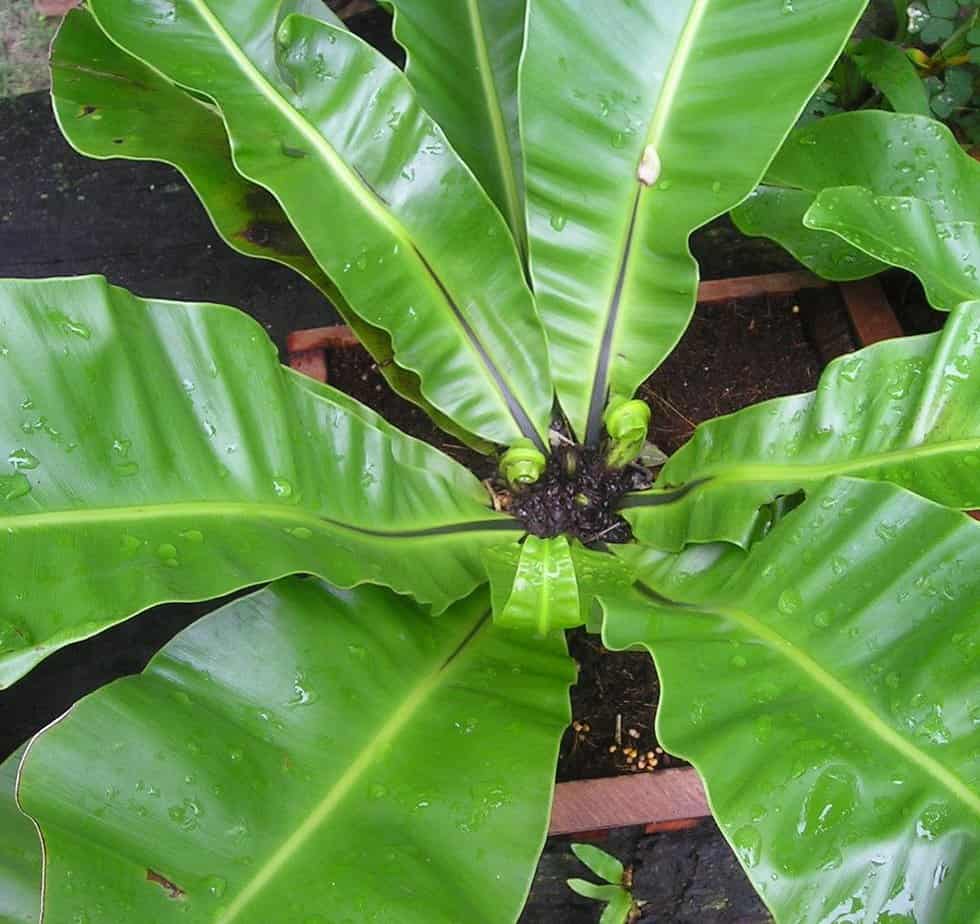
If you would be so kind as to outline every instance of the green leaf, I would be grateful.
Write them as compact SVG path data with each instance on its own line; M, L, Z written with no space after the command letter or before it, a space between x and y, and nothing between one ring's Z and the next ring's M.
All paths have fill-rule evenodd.
M843 112L837 92L825 82L809 100L798 120L798 124L804 124L816 119L824 118L832 114Z
M870 37L861 41L850 51L850 55L856 63L864 77L883 94L896 112L930 116L929 101L922 82L915 67L901 47L877 37Z
M951 314L942 333L887 341L833 361L823 374L816 392L768 401L700 425L690 441L664 466L652 491L630 496L625 513L641 541L676 551L688 542L728 541L748 548L764 512L759 509L780 497L813 490L828 477L843 475L893 482L943 504L968 509L980 506L980 302L965 304Z
M0 764L0 886L0 924L37 924L40 914L41 872L41 850L37 832L31 820L18 809L14 797L17 773L24 750L22 746Z
M376 360L379 369L397 393L421 406L443 428L479 450L488 448L431 406L421 394L417 376L394 363L390 339L384 331L369 325L351 311L338 290L320 269L274 197L266 189L244 178L235 168L223 120L213 106L182 91L110 41L87 11L77 8L68 13L55 38L51 54L53 105L61 130L74 148L91 157L163 161L180 170L201 200L221 237L232 247L245 255L275 260L296 270L325 294Z
M861 185L877 195L912 196L930 201L939 221L973 220L980 211L979 165L963 151L948 128L930 118L868 110L841 114L798 128L786 141L754 196L731 213L737 225L746 233L770 237L788 249L809 268L829 279L846 280L880 271L885 265L841 238L835 246L827 244L828 232L811 228L798 221L823 189Z
M950 38L954 31L954 23L950 20L934 16L928 19L923 25L919 32L919 36L922 42L927 45L936 45L941 43Z
M515 521L488 510L478 481L446 456L403 435L348 398L282 369L262 328L242 313L221 306L141 300L94 277L40 281L9 281L0 286L0 392L9 398L0 408L0 582L5 592L0 622L0 685L8 685L53 650L92 635L158 602L205 599L289 573L313 572L345 587L372 580L442 609L484 581L480 550L521 534Z
M705 781L712 812L777 920L802 924L830 921L974 921L980 893L980 794L977 789L976 734L980 640L980 523L890 485L837 478L822 486L750 552L707 546L677 556L649 552L637 563L648 597L606 606L605 643L616 649L642 643L654 654L663 686L656 731L664 747L692 762ZM721 557L705 569L706 549ZM711 573L719 566L728 573L720 580Z
M886 263L904 268L917 275L924 287L928 301L935 308L948 311L964 301L980 297L980 281L977 276L980 259L980 226L972 221L938 222L931 203L924 198L877 196L864 187L842 187L822 191L808 211L804 220L807 226L838 234L845 240Z
M754 188L773 154L838 55L865 3L861 0L795 0L791 9L777 0L640 0L612 5L597 29L593 5L559 0L530 0L520 86L533 281L541 316L548 331L553 371L560 400L576 434L594 445L600 436L602 415L609 394L628 397L673 348L689 322L696 298L697 268L687 246L691 232L736 204Z
M896 22L896 41L905 41L907 37L909 29L909 0L893 0L893 4Z
M599 924L629 924L634 906L631 894L626 890L621 888L618 892L609 902L603 912Z
M574 564L571 555L568 539L562 535L546 539L533 535L528 535L522 546L514 580L507 601L495 619L499 625L533 631L539 637L544 637L555 630L574 627L582 623Z
M632 576L621 560L608 553L587 549L577 540L569 541L563 536L545 540L529 536L525 542L490 547L483 552L483 560L490 583L494 617L499 622L544 632L557 628L568 628L584 624L593 632L601 631L601 623L594 605L596 598L631 593ZM547 568L552 576L542 585L541 573ZM518 591L516 582L522 561L521 586ZM535 540L529 550L526 543ZM558 587L550 586L553 581Z
M436 620L402 597L372 586L342 592L316 580L287 579L204 618L167 645L141 675L120 680L83 700L32 743L25 760L18 798L45 834L45 918L68 922L77 908L101 909L99 921L207 924L351 919L427 924L514 921L523 903L546 832L559 737L570 719L567 690L575 672L559 635L537 642L492 626L484 593L461 602Z
M623 865L618 859L597 847L587 844L576 843L571 845L571 849L575 856L593 872L608 883L619 885L623 884L625 872Z
M222 120L212 106L187 94L111 42L84 8L70 10L58 31L51 52L52 91L55 114L63 133L75 149L90 157L161 161L177 167L206 206L217 230L229 246L249 256L267 258L290 266L331 297L335 292L272 195L236 172Z
M957 106L966 104L973 95L974 81L974 74L969 69L959 68L947 68L945 72L945 88Z
M966 36L967 41L972 45L976 46L980 46L980 27L974 27L969 30Z
M524 39L525 0L460 0L449 4L435 0L385 0L394 10L394 36L407 52L406 73L424 107L445 132L449 141L474 173L509 224L510 230L522 253L526 253L527 240L523 188L523 172L518 121L517 90L518 65Z
M927 0L927 6L930 13L936 17L943 17L949 19L954 19L957 15L959 11L959 6L956 0Z
M605 902L612 902L625 891L621 886L604 884L597 884L578 878L566 879L566 884L575 892L584 897Z
M930 107L933 113L940 119L947 119L955 112L964 108L970 100L973 94L973 73L965 69L951 68L944 72L945 80L936 87L932 87L933 93L930 100Z
M585 624L589 632L598 633L601 629L601 614L593 602L599 597L607 598L611 596L630 593L632 582L632 576L619 559L610 553L588 549L577 540L571 540L570 550L575 569L576 582L579 594L580 622Z
M805 226L803 220L816 196L810 191L771 185L760 185L744 202L731 212L731 216L738 229L746 235L767 237L777 242L802 264L822 278L840 282L866 278L887 269L886 265L861 251L837 235L829 232L820 232Z
M517 251L506 224L433 120L422 110L405 76L376 52L349 32L302 15L280 16L278 0L139 0L122 6L112 0L94 0L89 6L103 29L117 43L174 82L214 99L226 122L238 170L273 192L314 256L356 314L390 334L398 364L419 375L425 399L470 432L500 444L526 437L544 445L554 399L548 369L539 360L547 348Z

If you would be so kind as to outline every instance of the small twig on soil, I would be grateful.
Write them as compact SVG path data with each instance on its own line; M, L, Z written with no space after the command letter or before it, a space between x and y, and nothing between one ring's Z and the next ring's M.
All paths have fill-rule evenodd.
M505 512L509 510L511 502L511 496L506 493L499 493L495 490L492 479L488 478L481 481L491 496L493 508L496 512Z
M611 532L619 528L621 524L617 522L618 523L614 523L598 533L588 538L588 542L591 543L595 542Z
M649 395L655 399L689 425L692 430L696 428L697 424L685 415L669 401L647 386L643 390Z
M616 716L615 739L617 746L622 747L622 715L618 712Z

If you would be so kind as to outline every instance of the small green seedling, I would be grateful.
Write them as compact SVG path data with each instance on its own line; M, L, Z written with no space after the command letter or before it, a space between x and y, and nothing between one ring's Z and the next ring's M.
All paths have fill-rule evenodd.
M638 919L639 909L632 896L632 871L625 868L619 860L602 850L592 845L577 843L570 846L576 857L605 882L601 885L578 878L567 879L567 885L579 895L606 903L599 924L628 924Z

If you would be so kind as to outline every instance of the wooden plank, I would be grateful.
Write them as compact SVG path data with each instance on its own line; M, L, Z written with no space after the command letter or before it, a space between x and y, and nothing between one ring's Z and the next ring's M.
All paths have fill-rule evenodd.
M317 349L336 349L349 348L358 345L359 341L350 328L346 325L332 325L327 326L294 331L287 336L286 344L288 353L292 354Z
M296 371L323 383L328 382L328 374L325 349L312 349L289 353L289 366Z
M796 294L800 289L829 287L831 283L805 271L798 271L704 281L699 285L698 303L716 303L741 298L768 295L775 296Z
M710 813L700 778L692 768L680 768L601 779L560 783L556 788L549 830L550 835L594 832L622 826L649 825L707 817Z
M873 278L840 284L840 289L858 340L864 347L884 340L901 337L904 333L877 278Z

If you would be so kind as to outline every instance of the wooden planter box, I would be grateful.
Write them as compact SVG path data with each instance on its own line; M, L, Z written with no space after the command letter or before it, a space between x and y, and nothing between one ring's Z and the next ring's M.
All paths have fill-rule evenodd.
M693 768L674 768L597 779L559 783L555 790L549 834L595 837L612 828L644 825L648 832L686 828L711 814L699 776ZM863 346L904 334L877 278L838 285L857 342ZM704 281L699 288L698 303L723 303L734 299L763 296L790 296L807 289L826 289L834 285L805 271ZM328 378L327 350L358 347L358 341L348 326L338 325L295 331L286 338L289 366L324 383Z

